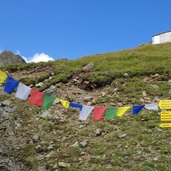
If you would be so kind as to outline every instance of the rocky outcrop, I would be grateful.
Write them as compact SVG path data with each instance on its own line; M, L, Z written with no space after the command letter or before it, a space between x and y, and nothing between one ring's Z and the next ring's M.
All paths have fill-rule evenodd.
M20 55L16 55L11 52L12 51L7 51L7 50L3 52L0 54L0 66L8 65L17 64L26 63L26 62Z

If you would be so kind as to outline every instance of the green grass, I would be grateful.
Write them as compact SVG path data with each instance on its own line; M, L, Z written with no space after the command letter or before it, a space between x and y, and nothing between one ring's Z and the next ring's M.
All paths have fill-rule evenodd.
M60 161L70 163L70 168L58 168L61 170L104 171L121 171L125 170L132 171L141 171L154 170L169 171L171 167L171 157L170 142L171 128L162 129L159 127L160 121L159 114L155 112L144 110L137 116L132 116L130 109L124 117L111 120L106 120L94 122L91 115L86 122L78 122L79 111L75 110L64 110L57 105L49 109L50 113L57 119L44 119L39 117L42 110L38 108L31 106L26 102L20 101L12 98L12 105L19 106L15 112L13 118L13 122L18 119L21 120L21 127L16 130L14 136L15 142L8 138L6 144L12 144L12 148L15 157L35 171L41 166L47 170L56 170L52 167ZM33 88L40 81L46 84L39 90L43 90L54 84L61 82L66 83L74 77L79 77L92 83L97 85L98 89L86 92L90 94L97 91L98 95L95 100L94 105L118 106L120 102L123 105L137 105L156 101L156 98L163 99L170 99L171 94L169 94L170 87L168 81L171 75L171 43L159 45L143 45L133 49L104 54L89 56L75 60L61 60L47 63L29 64L10 66L2 68L27 85L33 84ZM94 63L93 69L88 72L83 72L82 67L89 63ZM76 142L80 142L86 140L89 144L84 148L79 146L75 147L71 146ZM37 141L32 144L28 144L35 134L39 137ZM96 137L96 128L102 129L102 135ZM4 94L0 98L0 102L11 97ZM122 138L117 137L121 133L126 133L126 137ZM53 150L48 150L48 146L53 144ZM125 78L123 73L128 73L129 77ZM142 95L143 91L146 91L146 97ZM38 145L42 145L40 149L36 149ZM80 129L80 125L86 126ZM81 99L85 98L81 95ZM29 73L25 74L27 70ZM102 92L105 92L104 96Z
M159 45L143 45L133 49L110 53L94 55L85 57L75 60L58 60L53 62L43 63L44 62L38 63L25 64L21 65L7 66L2 69L7 70L11 73L16 71L21 72L24 70L29 70L37 68L43 68L49 65L49 68L53 68L54 75L51 81L45 85L46 89L50 84L54 84L61 81L66 83L75 74L81 72L82 67L89 63L94 63L94 68L90 72L82 74L84 80L88 80L94 83L99 87L111 83L113 79L119 78L123 78L124 73L128 73L130 77L148 76L152 74L156 74L157 73L163 75L163 73L166 77L170 77L171 73L171 43ZM28 79L20 79L28 84L36 83L37 77L33 76ZM50 75L50 71L49 73L47 69L44 74L39 76L44 79Z

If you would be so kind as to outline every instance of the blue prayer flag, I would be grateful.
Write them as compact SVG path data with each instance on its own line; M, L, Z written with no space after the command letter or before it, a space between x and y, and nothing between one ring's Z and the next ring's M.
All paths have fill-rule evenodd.
M70 103L69 107L70 105L70 107L79 108L81 111L83 107L83 105L71 102Z
M17 87L19 83L18 81L9 76L8 76L6 80L4 91L5 92L9 94L13 94L11 93L13 92L16 87L17 89Z
M132 114L135 115L137 115L144 107L144 105L141 105L137 106L133 106L132 110Z

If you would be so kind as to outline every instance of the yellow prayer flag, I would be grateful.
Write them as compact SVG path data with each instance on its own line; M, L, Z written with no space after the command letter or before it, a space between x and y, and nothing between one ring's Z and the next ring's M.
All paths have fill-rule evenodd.
M163 111L162 113L161 111L160 117L161 121L171 121L171 111Z
M123 116L127 110L131 108L132 107L118 107L117 111L116 116Z
M0 84L4 82L6 80L7 76L8 75L0 70Z
M171 123L161 123L160 126L162 128L171 127Z
M70 103L69 101L64 101L66 100L59 99L62 105L66 108L68 108Z
M171 100L161 100L158 105L159 105L160 109L171 109Z

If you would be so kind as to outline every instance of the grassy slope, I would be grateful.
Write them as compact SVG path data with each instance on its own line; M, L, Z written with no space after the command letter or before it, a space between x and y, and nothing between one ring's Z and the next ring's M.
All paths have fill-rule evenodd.
M171 45L169 42L168 44L158 45L143 45L133 49L120 51L118 52L102 54L84 57L77 60L69 61L65 60L61 60L53 62L49 62L49 65L53 65L53 71L55 74L53 78L49 84L55 83L62 80L62 81L67 82L71 75L77 71L81 70L81 67L88 63L92 63L95 65L92 71L84 75L84 79L100 84L104 84L109 82L115 78L123 77L123 73L128 73L131 77L136 76L148 76L156 73L161 74L165 74L168 76L171 72L170 61L171 63ZM44 67L48 63L40 63L38 64L31 64L19 65L18 68L19 71L24 69L33 68L37 66ZM26 81L27 84L34 83L40 80L37 80L34 75L33 77L24 79L21 81ZM40 77L44 76L43 79L49 76L50 72L44 71ZM10 67L5 68L10 71L16 70L16 66Z
M85 122L78 122L78 111L70 109L63 111L64 119L57 122L40 118L36 119L41 110L35 107L31 107L26 103L13 100L13 104L20 106L13 116L21 118L23 126L16 130L16 135L20 144L20 149L15 143L14 146L15 155L20 157L23 162L28 164L33 170L37 170L41 165L48 170L56 170L52 168L57 161L63 161L71 164L71 168L60 168L60 170L128 170L139 170L144 171L151 170L163 170L168 171L171 167L171 157L170 142L171 128L161 129L158 127L160 122L158 113L144 110L136 117L131 116L131 111L127 112L125 117L116 119L111 121L107 121L93 122L91 118ZM30 64L17 66L16 72L16 66L12 66L5 68L17 78L18 74L30 68L43 67L50 65L54 73L51 80L46 84L45 88L60 81L67 82L73 74L79 72L84 65L88 63L93 63L94 67L92 71L84 74L83 76L85 80L89 80L98 84L99 86L111 83L107 88L98 88L99 96L96 100L95 105L119 106L117 105L141 104L147 102L155 102L156 99L170 99L169 91L170 87L167 82L170 78L171 72L171 44L164 44L162 45L144 45L133 49L117 52L85 57L74 61L64 61L66 60L51 62L48 64ZM19 76L18 78L29 85L30 83L34 84L50 76L52 71L48 72L40 72L36 75ZM88 140L88 146L84 148L70 146L77 141L83 141ZM30 144L26 143L36 134L40 136L35 144ZM50 109L50 112L60 117L60 112L56 111L56 107ZM104 133L100 136L96 136L95 132L98 127ZM53 142L54 150L47 150L49 142ZM118 139L118 135L126 133L126 137ZM123 73L129 73L130 78L124 78ZM37 150L37 146L41 144L42 149ZM145 91L147 96L143 97L142 92ZM102 90L106 92L104 95L101 95ZM80 125L86 125L82 128L79 128ZM156 72L160 75L155 76Z

